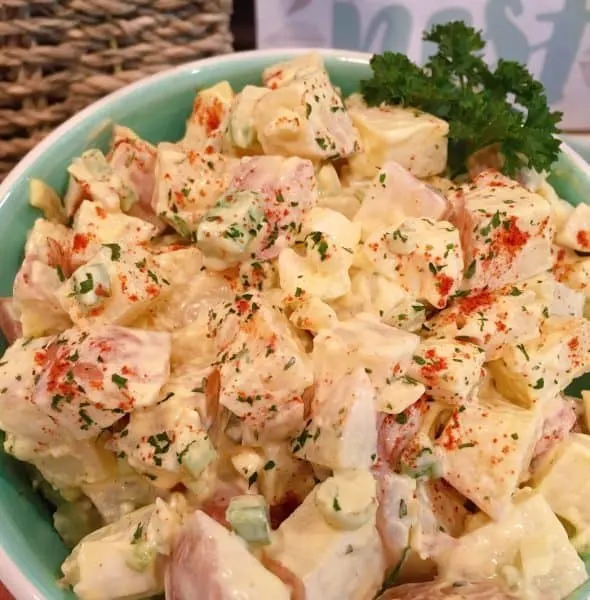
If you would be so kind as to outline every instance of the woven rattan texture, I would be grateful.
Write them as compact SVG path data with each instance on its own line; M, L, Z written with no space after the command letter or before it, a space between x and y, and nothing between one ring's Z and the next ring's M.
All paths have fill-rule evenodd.
M177 64L203 57L230 52L232 48L230 28L231 0L0 0L0 182L18 160L57 125L96 99L140 78Z

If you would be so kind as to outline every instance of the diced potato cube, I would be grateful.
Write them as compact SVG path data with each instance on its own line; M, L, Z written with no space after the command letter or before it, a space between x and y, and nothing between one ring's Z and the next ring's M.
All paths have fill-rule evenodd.
M554 397L576 378L590 369L590 320L565 317L553 317L542 323L540 336L530 341L519 344L505 346L499 358L489 363L489 369L494 377L497 389L508 399L522 406L529 407Z
M80 198L86 197L99 204L108 212L119 212L130 207L137 199L135 191L127 177L126 173L116 171L107 161L106 157L97 148L84 151L81 156L74 159L68 168L70 174L82 193L78 194ZM67 195L65 201L67 208L69 203Z
M580 533L590 527L590 506L587 500L590 489L590 435L574 433L560 443L555 449L539 466L534 475L533 484L544 497L555 514L564 520L574 528L576 533Z
M584 203L580 203L569 215L558 231L555 240L557 244L581 252L590 252L590 206Z
M184 503L173 496L167 503L158 498L155 503L128 514L115 523L102 527L83 538L63 564L61 568L66 582L73 587L74 593L83 600L91 600L97 598L116 600L120 599L156 595L163 591L163 583L158 567L157 554L169 555L172 541L180 529L180 524L186 510Z
M446 221L434 222L428 219L407 218L396 229L380 230L370 235L364 245L363 254L376 271L398 283L414 298L426 301L436 308L443 308L457 289L463 277L463 259L458 230Z
M376 409L374 405L374 392L369 377L362 368L357 368L351 373L335 380L333 384L325 384L319 383L311 417L306 424L304 429L293 439L292 450L297 457L331 469L369 469L377 453Z
M362 177L372 177L380 167L390 160L396 161L415 176L423 178L439 174L445 170L447 159L447 138L449 127L448 123L429 114L410 108L391 106L367 107L360 95L356 94L347 98L346 105L353 122L359 131L364 151L351 159L351 167L354 173Z
M56 294L63 309L67 312L74 323L81 324L95 323L130 324L158 300L160 296L169 286L168 280L162 276L152 255L139 247L124 247L116 245L104 245L99 252L87 263L76 270L71 277L59 289Z
M439 574L447 581L475 581L495 579L530 590L531 597L561 600L587 579L584 564L569 541L566 532L541 494L530 495L525 492L514 503L500 521L488 523L458 539L456 546L439 559ZM511 576L512 581L506 579Z
M275 75L271 74L264 78L270 91L258 100L254 113L257 135L265 154L274 154L286 156L298 156L315 160L335 159L349 156L360 149L358 135L339 95L331 84L329 77L323 66L321 58L314 58L304 65L297 60L273 68L273 73L285 72L289 71L289 76Z
M157 155L155 172L156 182L153 201L154 210L158 216L167 221L182 237L193 240L197 225L203 215L215 204L227 185L225 173L227 159L219 154L202 154L168 143L160 143L157 148Z
M414 354L412 363L408 371L408 375L423 383L428 394L435 399L454 404L465 401L482 376L482 369L486 354L482 348L466 342L444 339L429 339L422 341Z
M516 291L492 292L484 292L456 298L450 306L433 317L425 326L429 332L437 337L465 339L483 348L486 352L487 360L497 358L505 344L529 340L537 337L542 317L542 305L536 302L535 294L531 290L522 292L514 287Z
M185 522L178 536L168 565L166 581L166 595L177 600L189 600L195 597L195 590L204 598L240 598L244 600L266 599L281 600L289 600L291 593L289 587L276 576L267 570L248 548L240 538L200 510L196 510Z
M115 254L117 251L116 244L121 243L126 246L133 246L149 240L157 233L154 226L141 219L121 213L108 213L100 205L84 200L80 206L74 218L72 229L74 234L72 245L73 261L78 265L90 260L99 249L101 245L113 245Z
M162 332L152 332L107 325L93 327L89 331L73 328L56 337L43 349L36 352L35 361L41 371L32 395L32 401L59 426L68 431L75 439L87 439L95 436L136 408L150 406L156 402L161 388L169 377L170 334Z
M137 410L132 413L128 424L123 431L115 435L111 441L111 448L126 459L131 467L141 473L148 473L154 486L168 489L182 481L190 490L193 483L216 457L207 433L203 426L199 413L199 393L190 392L181 394L168 391L156 405Z
M221 151L223 136L226 130L230 116L230 112L234 98L234 93L228 81L222 81L211 87L198 92L194 100L192 113L187 122L186 133L180 144L187 149L210 154Z
M303 423L303 392L314 382L311 362L285 315L273 308L261 295L248 293L236 297L233 302L227 303L216 321L219 325L216 335L220 381L220 391L219 402L239 417L248 421L248 425L259 432L275 419L282 417L281 413L289 406L295 410L285 425L288 432L294 428L298 429ZM277 427L276 435L282 434Z
M396 162L390 161L384 164L372 181L365 193L360 207L353 220L362 226L363 239L367 238L373 231L382 229L386 226L397 227L402 223L406 217L427 218L436 221L440 220L447 210L447 201L440 193L418 179Z
M206 213L198 226L198 242L205 255L205 265L210 269L223 270L247 259L268 260L276 257L282 249L293 243L301 230L305 216L317 203L317 189L312 162L295 157L285 158L278 156L257 156L240 159L228 172L228 186L224 194L214 207Z
M544 273L524 281L513 287L513 294L515 290L531 290L535 293L537 301L541 303L543 307L543 315L546 319L549 316L562 316L583 317L585 299L584 294L574 290L556 280L550 273Z
M317 505L314 490L286 521L278 528L276 540L264 549L266 564L280 576L286 570L296 578L307 598L321 598L325 600L340 600L344 598L370 598L376 593L382 581L385 565L381 542L375 524L374 516L363 525L353 530L337 529L328 524ZM308 543L310 539L314 540L313 544Z
M512 497L520 481L520 475L529 465L541 425L539 415L506 402L490 403L465 403L456 409L436 442L436 447L441 451L445 478L450 484L494 519L501 519L509 510Z
M260 146L258 142L254 116L255 109L258 102L261 98L269 92L268 88L247 85L242 90L235 98L231 107L224 145L242 150L256 151Z
M35 378L42 371L36 360L38 353L43 353L46 346L51 342L52 338L47 337L29 340L19 338L8 348L4 354L0 368L0 427L2 431L40 443L40 449L51 445L59 445L60 435L51 415L44 412L31 400L35 385Z
M554 234L549 203L543 197L529 191L516 182L496 172L486 170L476 178L472 184L466 184L455 193L464 206L465 214L462 219L462 236L465 255L465 276L464 287L472 289L496 289L505 285L519 282L551 268L553 261L551 255L551 246Z
M375 389L378 404L385 406L389 404L396 405L396 390L389 390L396 379L405 375L419 342L418 336L384 324L371 316L361 314L352 319L340 322L330 329L320 331L314 340L313 358L316 371L316 383L330 382L337 379L340 374L352 372L356 367L362 367L368 375L371 382ZM316 395L320 397L322 393L319 389Z

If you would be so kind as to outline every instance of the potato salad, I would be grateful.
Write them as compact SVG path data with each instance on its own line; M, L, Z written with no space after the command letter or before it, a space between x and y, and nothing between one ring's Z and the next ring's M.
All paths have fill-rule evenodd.
M31 181L31 203L44 212L30 230L11 298L2 299L0 325L11 343L0 364L0 421L6 452L29 465L33 481L55 507L54 524L71 553L62 565L62 583L83 600L143 599L165 594L166 600L349 600L439 598L561 600L587 579L582 554L590 545L590 392L574 399L564 390L590 367L590 256L590 209L584 203L575 208L559 198L543 174L524 168L513 178L477 159L462 178L446 178L448 122L409 106L367 105L360 93L345 98L331 82L320 55L310 53L264 70L259 84L235 90L225 81L197 93L183 139L153 145L119 124L107 153L91 148L69 164L69 187L62 199L42 181Z

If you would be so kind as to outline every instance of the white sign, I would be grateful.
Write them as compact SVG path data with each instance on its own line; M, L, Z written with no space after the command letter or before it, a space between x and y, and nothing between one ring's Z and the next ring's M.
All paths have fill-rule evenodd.
M423 31L438 23L460 19L483 31L488 44L486 58L493 63L498 57L524 62L534 75L542 81L553 107L564 112L562 127L570 131L590 130L590 0L257 0L257 38L259 48L312 47L331 47L377 53L389 50L406 53L415 61L422 62L431 50L421 39Z

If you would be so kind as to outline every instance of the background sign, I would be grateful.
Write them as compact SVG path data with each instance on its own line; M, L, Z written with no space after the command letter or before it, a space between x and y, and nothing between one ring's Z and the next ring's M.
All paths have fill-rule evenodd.
M298 47L333 47L374 53L389 50L406 53L415 61L422 62L432 49L420 39L422 32L437 23L460 19L482 30L488 42L486 58L492 63L500 57L525 63L534 75L544 83L549 100L555 108L564 112L562 127L570 131L590 131L590 0L261 0L257 0L257 43L259 48Z

